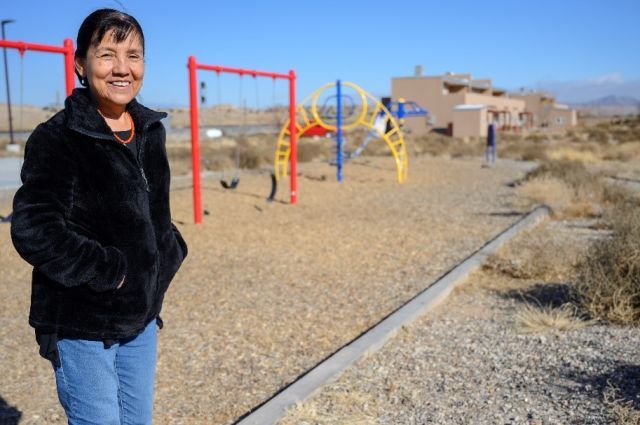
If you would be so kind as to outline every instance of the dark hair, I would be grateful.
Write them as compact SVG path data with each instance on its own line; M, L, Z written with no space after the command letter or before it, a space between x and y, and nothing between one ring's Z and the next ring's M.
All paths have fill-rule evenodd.
M89 47L99 45L107 32L113 31L112 38L117 44L123 41L132 33L139 35L144 53L144 35L141 26L135 18L126 13L112 9L100 9L93 12L85 18L79 29L76 42L75 58L86 58ZM88 87L87 81L80 76L77 70L75 72L83 86Z

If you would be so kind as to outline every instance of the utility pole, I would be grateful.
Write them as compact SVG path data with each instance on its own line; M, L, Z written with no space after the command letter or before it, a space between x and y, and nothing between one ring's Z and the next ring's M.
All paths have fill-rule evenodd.
M14 145L15 143L14 139L12 117L11 102L9 80L8 68L7 57L7 49L3 47L4 63L6 85L7 101L9 123L10 141L9 145ZM2 40L5 41L5 25L11 23L15 22L15 20L8 19L10 20L2 20L1 23Z

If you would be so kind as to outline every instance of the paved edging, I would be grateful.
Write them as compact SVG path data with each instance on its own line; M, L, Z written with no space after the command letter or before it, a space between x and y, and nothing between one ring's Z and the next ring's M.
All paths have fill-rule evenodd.
M470 273L480 267L487 257L498 250L503 244L523 230L532 227L549 214L548 208L543 206L537 208L496 237L480 249L446 273L418 295L373 327L339 350L254 410L236 422L237 425L260 425L275 424L289 407L308 398L325 384L336 378L339 374L362 357L379 349L399 330L433 308L447 297L457 284L461 283Z

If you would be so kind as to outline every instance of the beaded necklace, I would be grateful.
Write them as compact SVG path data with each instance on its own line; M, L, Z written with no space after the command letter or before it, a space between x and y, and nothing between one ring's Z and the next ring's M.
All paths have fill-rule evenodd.
M128 138L126 139L122 139L122 138L118 136L116 132L113 132L113 136L121 143L126 145L132 141L135 135L135 128L133 120L130 114L126 111L125 112L125 113L127 117L130 124L131 132ZM106 118L99 108L98 111L101 116L106 119Z
M123 139L118 136L116 132L113 133L114 137L120 142L126 145L132 141L135 135L135 127L132 119L130 114L127 112L125 112L127 116L130 123L131 131L130 135L127 139Z

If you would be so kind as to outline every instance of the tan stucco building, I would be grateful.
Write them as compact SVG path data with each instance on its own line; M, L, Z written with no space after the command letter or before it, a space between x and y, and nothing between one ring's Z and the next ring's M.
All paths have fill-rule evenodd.
M577 110L571 109L568 105L556 103L555 98L547 93L541 92L523 92L519 93L512 93L511 97L515 99L521 99L525 101L525 109L530 112L532 117L532 127L538 129L552 131L563 131L570 127L577 126Z
M414 101L429 111L428 117L406 117L405 128L419 135L433 130L443 131L455 137L469 137L486 136L488 123L496 122L499 131L528 131L538 128L560 129L561 125L565 127L576 124L575 112L564 105L556 104L554 99L550 107L547 99L535 104L533 93L529 96L516 97L508 95L506 90L494 87L491 79L473 79L471 74L459 74L449 73L437 76L421 76L421 67L416 67L416 76L392 78L392 98Z

